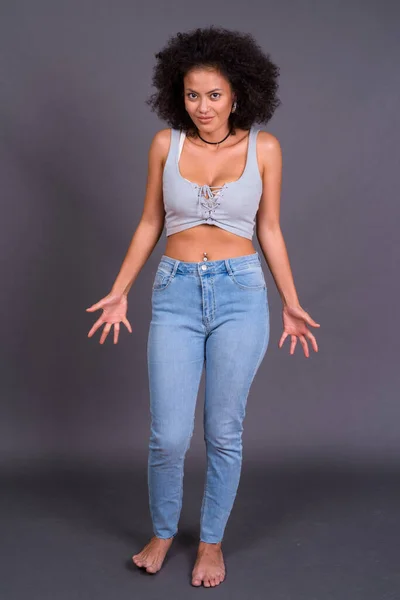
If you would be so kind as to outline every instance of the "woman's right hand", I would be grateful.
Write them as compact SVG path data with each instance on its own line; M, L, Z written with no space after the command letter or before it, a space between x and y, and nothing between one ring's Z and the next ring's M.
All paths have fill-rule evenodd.
M120 327L121 320L125 325L130 333L132 333L132 328L126 316L128 303L127 302L127 296L123 294L114 294L110 292L108 295L92 306L86 309L87 312L92 312L102 308L104 312L94 324L87 336L91 337L104 322L105 324L99 343L103 344L113 324L114 326L114 345L118 342Z

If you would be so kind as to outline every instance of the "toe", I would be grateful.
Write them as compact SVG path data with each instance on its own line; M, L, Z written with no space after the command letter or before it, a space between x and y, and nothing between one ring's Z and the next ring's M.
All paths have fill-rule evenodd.
M204 579L204 587L209 587L211 586L210 583L209 579Z
M146 570L149 573L155 573L159 570L158 569L157 565L151 565L147 567Z

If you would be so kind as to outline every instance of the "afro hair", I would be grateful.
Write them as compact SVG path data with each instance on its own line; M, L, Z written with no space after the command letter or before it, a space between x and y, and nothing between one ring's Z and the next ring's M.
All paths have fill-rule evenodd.
M145 101L156 114L174 128L194 133L196 129L185 108L183 78L190 69L201 66L214 68L227 78L237 99L237 110L229 116L230 125L234 133L236 127L248 130L254 122L265 123L270 120L275 110L282 103L277 96L279 69L262 50L250 34L211 25L205 28L197 28L186 33L179 32L170 38L164 48L155 54L157 62L154 68L152 82L157 91Z

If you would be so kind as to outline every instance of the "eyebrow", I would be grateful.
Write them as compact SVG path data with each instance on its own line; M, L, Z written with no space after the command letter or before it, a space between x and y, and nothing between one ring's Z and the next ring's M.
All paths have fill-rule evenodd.
M211 90L208 92L205 93L211 93L217 91L223 91L223 89L221 88L216 88L212 90ZM187 91L189 91L197 93L197 91L190 88L187 88Z

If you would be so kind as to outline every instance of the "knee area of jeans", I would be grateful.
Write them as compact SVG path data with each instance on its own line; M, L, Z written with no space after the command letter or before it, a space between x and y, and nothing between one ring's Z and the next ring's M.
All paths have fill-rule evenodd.
M227 436L224 436L206 433L204 435L204 439L206 446L210 446L216 450L241 450L242 446L242 430L241 430Z
M165 435L161 436L153 437L150 442L150 449L159 453L166 456L176 456L178 457L184 455L189 448L192 436L184 437L177 435Z
M242 415L232 418L229 425L223 425L215 420L205 423L204 432L204 439L205 441L215 445L228 445L232 443L237 443L237 441L241 439L243 433L244 427L243 428L244 412Z

